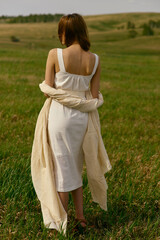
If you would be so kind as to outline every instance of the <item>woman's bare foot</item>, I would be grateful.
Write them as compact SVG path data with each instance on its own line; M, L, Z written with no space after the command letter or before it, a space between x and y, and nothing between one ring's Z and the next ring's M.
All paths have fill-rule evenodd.
M75 219L77 223L78 224L79 224L84 228L86 228L87 224L87 222L85 218L77 218Z

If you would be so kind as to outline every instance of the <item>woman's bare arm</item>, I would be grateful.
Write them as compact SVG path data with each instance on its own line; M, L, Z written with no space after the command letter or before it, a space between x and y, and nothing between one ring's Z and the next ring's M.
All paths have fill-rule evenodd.
M98 66L96 71L92 79L91 80L91 86L90 84L91 93L94 99L95 98L99 98L100 81L101 66L100 65L100 57L99 59Z
M48 54L46 65L45 78L45 83L52 87L54 87L54 83L55 67L55 61L56 53L56 49L51 49ZM48 97L49 97L48 95L44 93L45 96Z

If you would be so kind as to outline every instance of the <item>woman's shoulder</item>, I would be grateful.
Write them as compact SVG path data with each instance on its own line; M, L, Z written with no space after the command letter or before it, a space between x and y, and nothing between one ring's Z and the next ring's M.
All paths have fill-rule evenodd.
M57 60L58 62L57 57L57 48L52 48L54 49L50 49L48 52L48 61L53 65L57 64Z
M54 49L50 49L48 52L48 57L54 64L57 60L57 54L58 48L52 48Z
M99 59L99 55L98 54L94 52L88 51L91 55L91 56L95 57L95 54Z
M50 49L48 53L48 55L53 55L57 54L57 49L59 48L52 48L54 49Z

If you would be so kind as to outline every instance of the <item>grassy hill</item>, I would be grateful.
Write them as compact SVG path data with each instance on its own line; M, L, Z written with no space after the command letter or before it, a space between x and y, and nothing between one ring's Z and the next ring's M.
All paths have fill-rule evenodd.
M126 13L122 14L116 14L89 16L85 16L91 41L91 51L95 52L100 56L102 69L100 89L104 97L104 104L98 109L101 122L101 130L105 146L111 162L112 170L105 175L108 185L108 212L103 211L92 200L87 183L85 168L83 173L84 201L84 213L90 224L94 223L95 227L83 236L75 236L72 232L72 225L74 221L74 211L73 202L70 195L69 214L72 223L68 228L67 239L109 240L120 239L133 239L158 240L160 235L159 226L160 222L159 215L160 204L159 200L160 150L159 144L160 110L159 104L160 100L160 29L156 28L153 36L143 36L141 25L151 20L160 21L160 13ZM66 239L59 234L56 238L52 231L44 229L40 205L33 188L30 171L30 158L35 126L39 111L43 105L45 98L40 91L38 84L44 80L47 55L51 48L61 47L57 35L57 23L46 23L0 24L0 100L1 104L0 115L0 134L1 184L1 204L0 208L1 224L1 239ZM128 21L134 22L137 35L134 39L127 35L129 31L126 26ZM15 36L20 41L16 42L11 41L11 36Z
M154 38L149 38L142 35L142 28L140 28L142 24L146 23L150 20L160 20L160 13L127 13L123 14L111 14L107 15L87 16L84 17L87 23L89 29L90 37L92 44L100 42L104 44L104 48L108 46L107 44L110 43L108 50L112 50L111 43L113 43L113 50L116 44L115 42L117 42L121 44L121 47L116 49L121 49L131 42L131 49L137 46L137 39L134 41L128 39L128 35L127 22L130 21L135 23L135 27L138 34L138 41L140 45L140 48L146 48L148 44L155 46L156 50L159 49L159 43L160 29L154 29L155 33ZM36 23L0 24L0 43L4 45L12 45L19 46L37 48L47 49L55 47L60 43L57 37L57 22L51 23ZM20 39L20 42L16 45L10 41L10 36L14 35ZM149 40L152 40L152 44L149 44ZM147 42L144 47L143 41ZM129 40L126 42L122 40ZM122 27L122 29L118 29Z

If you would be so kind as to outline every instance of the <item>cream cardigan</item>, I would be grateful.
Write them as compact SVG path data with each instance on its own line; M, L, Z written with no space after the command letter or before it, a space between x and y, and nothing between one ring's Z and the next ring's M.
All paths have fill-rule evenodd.
M66 234L67 222L67 216L55 187L54 170L53 160L54 156L52 154L49 141L47 129L49 110L52 98L65 106L77 109L83 112L89 112L87 132L86 132L83 143L84 158L86 166L88 182L93 201L98 203L102 209L107 210L107 192L108 186L104 174L112 169L103 141L100 130L100 126L99 115L97 109L99 107L103 104L103 96L99 91L99 98L93 98L89 89L86 93L86 99L80 96L74 95L74 91L71 91L53 88L46 84L45 85L45 79L39 86L42 92L43 92L50 96L45 102L38 116L35 130L31 156L31 172L32 180L37 196L40 201L43 219L45 227L55 229Z

